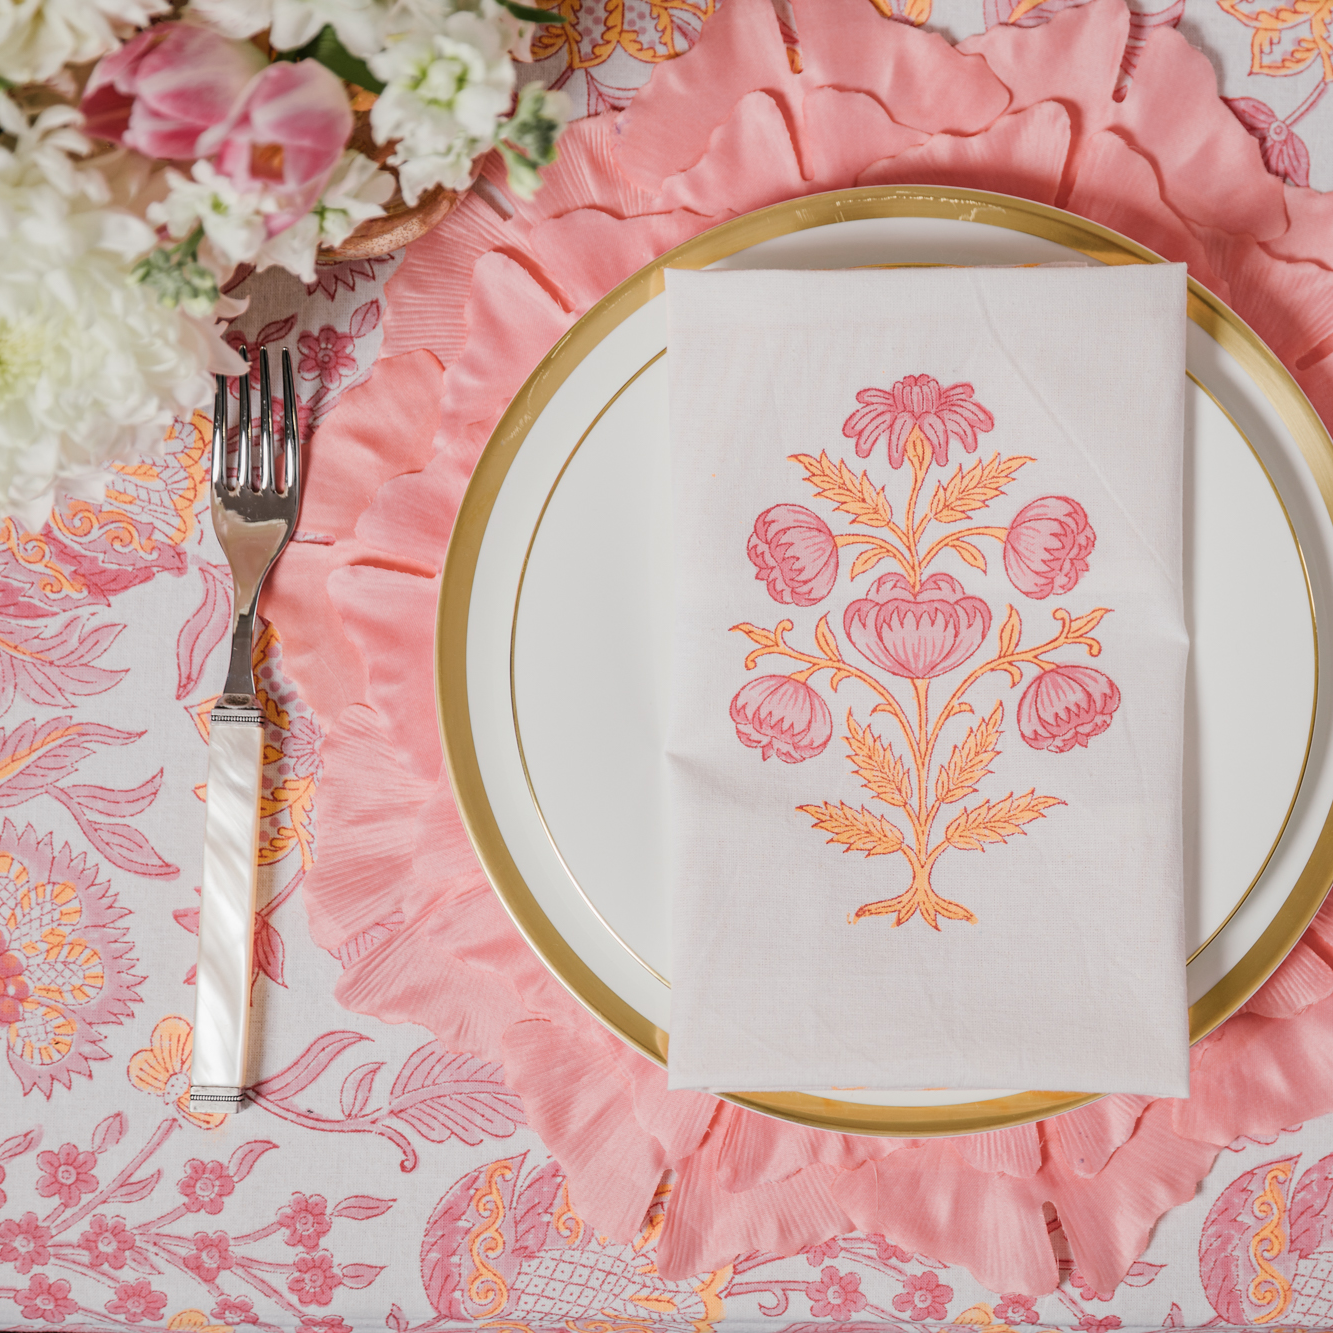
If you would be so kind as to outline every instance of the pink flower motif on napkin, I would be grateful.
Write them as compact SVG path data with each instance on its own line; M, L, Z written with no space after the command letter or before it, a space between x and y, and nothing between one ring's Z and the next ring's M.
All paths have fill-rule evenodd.
M1097 539L1083 508L1078 502L1063 496L1047 496L1028 503L1013 519L1004 540L1004 565L1011 582L1017 590L1036 600L1070 592L1088 568L1087 558Z
M1035 1302L1033 1298L1015 1293L1005 1293L993 1308L993 1318L997 1321L1011 1326L1026 1323L1036 1323L1039 1317L1035 1309Z
M911 1320L943 1320L946 1315L948 1302L952 1300L954 1293L952 1287L939 1282L934 1272L927 1271L906 1277L904 1290L893 1297L892 1306L901 1313L908 1313Z
M1087 747L1088 740L1107 730L1120 703L1120 690L1109 677L1094 668L1076 665L1061 665L1045 671L1029 684L1020 701L1017 715L1020 732L1025 742L1034 749L1063 754L1076 746Z
M149 1280L145 1279L132 1283L117 1286L114 1299L106 1303L105 1309L110 1313L120 1315L129 1323L162 1320L167 1298L167 1293L153 1289Z
M0 1263L13 1263L20 1275L26 1275L35 1267L45 1265L50 1259L48 1244L51 1237L51 1229L41 1224L35 1212L26 1212L19 1220L7 1219L0 1222Z
M308 1197L300 1192L292 1194L290 1205L280 1208L277 1213L278 1224L288 1229L284 1241L290 1246L300 1246L308 1250L318 1250L322 1237L331 1229L331 1221L327 1215L327 1201L323 1196L317 1195Z
M1122 1326L1122 1321L1118 1316L1110 1315L1099 1318L1091 1315L1084 1315L1077 1323L1077 1327L1085 1333L1113 1333Z
M889 461L894 469L903 466L905 447L913 429L919 429L929 445L937 466L947 465L949 441L956 438L967 452L976 452L979 434L992 430L994 422L991 412L973 400L974 388L970 383L956 383L943 389L937 379L924 375L909 375L896 382L890 390L867 388L857 393L856 401L863 405L847 418L841 430L845 438L854 439L857 456L867 458L881 440L887 438Z
M975 653L988 633L991 621L990 608L979 598L966 595L962 584L950 574L939 572L929 575L914 595L908 580L900 573L885 574L874 584L867 597L850 603L844 614L844 630L858 651L874 664L898 676L910 679L930 679L955 669Z
M807 1284L805 1291L811 1303L811 1314L817 1318L829 1317L837 1321L847 1321L855 1313L865 1308L867 1299L860 1289L861 1276L854 1272L843 1274L835 1267L829 1266L822 1270L820 1281Z
M763 511L757 519L747 545L748 556L757 569L756 579L766 580L770 596L779 603L808 607L824 599L835 584L838 571L838 548L831 530L821 518L802 505L780 504Z
M98 1214L91 1219L90 1228L81 1234L77 1243L86 1252L89 1265L94 1268L104 1264L115 1271L125 1267L127 1254L136 1247L135 1235L127 1230L123 1218L117 1217L108 1220L105 1216Z
M33 1275L27 1288L15 1293L13 1298L19 1305L24 1318L55 1324L62 1323L67 1315L77 1312L77 1303L70 1298L71 1283L63 1278L52 1283L46 1274L38 1273Z
M56 1152L46 1151L39 1154L36 1160L43 1173L37 1183L37 1193L45 1198L58 1196L61 1204L67 1208L75 1207L82 1195L96 1192L99 1186L96 1178L92 1173L97 1164L97 1156L91 1151L80 1151L74 1143L66 1143Z
M832 717L827 705L818 693L802 682L786 676L771 675L757 678L746 683L732 699L730 714L739 738L746 746L760 749L764 761L775 755L785 763L799 763L816 756L824 750L832 736Z
M186 1164L187 1175L177 1183L178 1192L184 1197L184 1205L188 1213L204 1212L210 1215L216 1215L222 1211L224 1199L234 1193L235 1183L221 1161L213 1160L206 1163L199 1159L190 1159Z

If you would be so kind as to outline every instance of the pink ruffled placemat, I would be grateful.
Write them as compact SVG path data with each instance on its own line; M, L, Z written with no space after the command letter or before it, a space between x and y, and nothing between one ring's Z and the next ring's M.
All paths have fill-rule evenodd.
M1030 31L1003 26L959 44L880 18L869 5L795 4L803 70L794 74L768 0L730 0L689 57L662 67L626 113L582 121L569 131L545 189L506 223L473 197L445 225L413 246L390 285L383 357L370 383L347 394L311 444L303 525L335 537L333 545L293 547L272 578L263 609L283 630L287 666L331 735L324 752L320 857L304 889L315 941L349 962L336 995L350 1010L427 1025L448 1048L501 1062L531 1121L567 1173L572 1204L603 1234L626 1241L637 1234L667 1172L674 1173L656 1263L669 1279L721 1266L743 1251L789 1252L857 1228L967 1267L991 1290L1043 1294L1057 1286L1056 1229L1091 1290L1113 1292L1166 1209L1190 1199L1220 1149L1242 1134L1264 1135L1333 1107L1333 909L1325 909L1279 972L1237 1017L1194 1049L1189 1102L1113 1096L1057 1120L981 1136L924 1142L849 1138L778 1123L697 1093L665 1093L665 1073L596 1024L554 981L511 926L470 851L443 774L433 718L432 633L444 547L468 476L506 403L550 346L597 298L665 249L727 218L786 198L855 184L926 183L993 189L1059 205L1128 234L1175 261L1240 311L1290 368L1327 420L1333 413L1333 274L1317 260L1333 211L1329 197L1284 185L1264 169L1258 143L1218 99L1210 62L1169 27L1147 38L1127 97L1113 96L1131 20L1122 0L1094 0ZM1266 1311L1241 1294L1236 1315L1255 1320Z

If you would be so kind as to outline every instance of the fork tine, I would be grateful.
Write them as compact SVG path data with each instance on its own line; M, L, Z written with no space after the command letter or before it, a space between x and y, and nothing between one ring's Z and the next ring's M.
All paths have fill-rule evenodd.
M247 373L240 377L238 384L239 399L238 422L238 454L236 490L250 486L252 476L251 453L251 407L248 368ZM249 359L246 349L242 348L241 354L248 364Z
M227 429L227 388L225 376L219 374L215 377L216 383L215 402L213 418L213 435L211 459L211 482L214 490L225 488L226 477Z
M300 458L298 434L298 421L299 415L290 353L286 347L282 349L282 365L284 416L284 449L283 494L299 493L300 475Z
M261 493L271 493L274 486L274 444L270 371L266 345L260 349L260 417L259 426L260 448L260 481L258 489Z

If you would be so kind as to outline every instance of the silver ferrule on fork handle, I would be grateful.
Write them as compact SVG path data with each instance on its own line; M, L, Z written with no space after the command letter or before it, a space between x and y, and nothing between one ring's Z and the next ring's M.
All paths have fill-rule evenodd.
M219 704L211 714L196 988L190 1107L198 1111L235 1111L242 1105L247 1060L260 795L263 763L264 716L256 706L236 708Z

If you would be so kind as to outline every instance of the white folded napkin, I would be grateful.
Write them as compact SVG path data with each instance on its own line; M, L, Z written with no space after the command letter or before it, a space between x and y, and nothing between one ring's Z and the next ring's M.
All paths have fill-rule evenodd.
M1182 477L1186 278L1183 264L1107 268L668 272L669 356L676 610L668 768L673 925L670 1087L714 1090L1000 1088L1188 1095L1188 1041L1182 897L1181 781L1186 635L1182 602Z

